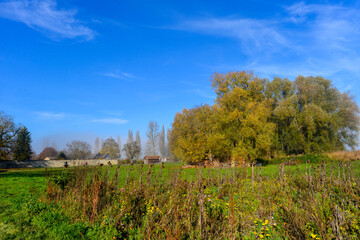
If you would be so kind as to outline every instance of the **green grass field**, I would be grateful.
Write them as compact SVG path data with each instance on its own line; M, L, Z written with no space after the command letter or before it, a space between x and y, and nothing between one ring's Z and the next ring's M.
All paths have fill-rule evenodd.
M325 164L323 160L315 157L306 165L302 158L288 165L271 164L263 167L228 168L218 169L201 168L180 170L180 163L150 166L131 165L96 168L44 169L31 169L1 170L0 175L0 239L170 239L335 239L341 237L349 239L358 239L359 233L360 212L358 207L360 202L360 162L356 161L348 165L337 162Z

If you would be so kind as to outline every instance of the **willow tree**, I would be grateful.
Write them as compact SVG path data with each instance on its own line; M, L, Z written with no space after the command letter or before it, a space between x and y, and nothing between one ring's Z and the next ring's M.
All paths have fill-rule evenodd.
M216 102L221 112L219 121L222 126L222 130L225 134L226 138L230 140L232 144L232 148L231 159L242 161L251 161L257 158L270 156L271 147L273 143L273 138L276 125L269 120L272 113L271 102L265 96L266 80L256 77L253 73L243 72L230 72L226 74L215 73L212 79L212 85L217 95Z
M216 108L208 105L203 105L189 109L184 109L181 113L177 113L176 115L170 132L169 143L171 154L177 158L182 159L188 162L199 162L208 159L216 159L222 161L226 160L230 158L230 142L227 140L225 134L218 130L219 125L217 119L219 116Z

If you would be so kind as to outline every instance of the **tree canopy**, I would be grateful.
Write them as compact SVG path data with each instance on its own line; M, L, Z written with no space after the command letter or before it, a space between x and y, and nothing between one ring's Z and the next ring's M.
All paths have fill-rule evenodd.
M91 154L91 146L87 143L83 141L71 141L73 142L69 143L66 145L67 147L66 151L68 156L67 157L71 159L77 159L75 160L83 159L87 159ZM65 157L66 159L66 156L60 156L63 158Z
M108 153L112 159L116 159L119 158L119 154L120 150L119 146L114 139L110 138L107 138L102 146L102 148L100 152L101 153Z
M327 151L342 150L355 147L359 130L359 110L358 106L349 92L342 93L332 85L330 80L320 77L307 77L299 76L293 81L276 77L271 81L258 77L250 72L230 72L225 74L215 73L212 78L212 86L217 96L213 106L205 105L195 107L191 109L185 109L180 113L176 114L170 134L170 149L173 156L189 162L195 162L207 159L216 159L222 161L234 160L243 162L252 161L257 158L270 158L279 154L319 153Z

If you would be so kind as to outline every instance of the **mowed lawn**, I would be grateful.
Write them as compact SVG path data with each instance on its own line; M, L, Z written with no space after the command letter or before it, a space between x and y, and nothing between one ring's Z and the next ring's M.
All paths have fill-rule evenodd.
M301 210L303 207L296 208L297 201L302 204L307 203L296 199L306 194L307 188L301 181L310 173L314 179L322 164L316 160L312 159L312 163L305 164L304 161L292 164L289 162L281 168L277 163L261 167L256 167L212 169L208 168L187 168L180 170L182 163L158 164L152 167L148 165L124 165L117 170L117 166L97 168L104 172L109 172L112 179L116 170L119 175L119 187L127 188L126 183L138 184L140 175L145 183L149 172L158 182L160 175L165 187L168 179L173 179L176 174L186 181L201 183L208 186L204 193L206 202L211 198L212 202L204 203L204 212L208 211L209 225L211 214L215 214L213 202L229 210L228 204L233 200L227 196L217 199L220 191L217 187L217 182L225 187L227 182L236 181L233 188L229 188L234 197L234 211L233 216L237 216L236 209L249 215L240 214L242 224L247 227L241 230L246 239L262 238L273 239L290 239L292 229L291 224L296 225L296 221L284 220L284 216L280 215L276 219L264 218L273 223L277 221L278 225L269 226L272 235L267 236L262 231L263 223L257 222L257 214L256 206L261 206L266 213L266 206L261 205L253 205L260 199L269 203L269 197L275 201L276 197L270 195L270 190L279 179L288 190L282 190L285 196L290 196L293 202L288 211ZM0 239L106 239L110 238L119 239L116 232L106 233L107 229L103 227L104 219L101 214L99 223L74 218L69 212L74 211L75 205L68 205L60 200L50 201L46 199L46 192L49 175L56 176L69 169L13 169L0 171ZM331 199L336 199L338 206L343 201L335 195L337 190L324 189L332 194L331 198L323 194L316 195L324 190L319 184L320 190L316 190L316 183L311 183L314 187L312 196L315 201L330 201L327 205L331 208ZM360 179L360 161L352 162L351 169L353 175L348 177L344 171L340 173L341 178L340 191L347 189L341 185L348 181L342 178ZM350 239L356 239L356 229L360 225L355 221L360 221L358 209L352 210L346 206L343 208L351 210L352 227L348 230ZM339 173L339 163L330 163L326 172L331 178L336 180ZM349 193L356 195L347 198L351 206L358 206L359 192L355 185ZM306 239L319 238L323 233L317 232L316 227L311 225L305 234ZM142 233L140 228L133 236L130 230L125 230L129 239L135 238L140 239ZM150 186L160 195L163 191L158 186L151 182ZM288 201L278 199L278 202L289 208ZM190 235L185 238L198 239L201 235ZM179 184L175 192L184 191ZM219 236L224 239L232 238L225 234ZM131 193L129 188L129 193L122 196L128 199ZM168 181L167 189L171 191L171 183ZM197 213L199 207L195 206L192 211ZM225 226L230 224L228 220L224 219ZM295 185L291 183L292 179L297 181ZM233 225L237 224L237 219L229 221L234 221ZM199 182L199 176L205 180ZM343 198L345 192L339 192ZM184 186L191 187L184 182ZM209 179L215 182L210 184ZM194 224L194 229L199 228ZM270 206L270 210L276 206ZM251 183L253 177L254 184ZM317 206L322 206L319 202ZM161 238L165 238L163 233ZM114 231L113 227L109 230ZM186 198L191 199L188 195Z

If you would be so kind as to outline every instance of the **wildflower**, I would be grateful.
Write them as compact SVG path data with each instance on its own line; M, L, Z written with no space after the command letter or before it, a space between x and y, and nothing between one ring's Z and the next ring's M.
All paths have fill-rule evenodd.
M268 237L272 236L270 234L266 234L267 238Z
M264 237L261 233L259 236L261 239L264 238Z
M114 235L113 239L116 240L116 237Z
M276 227L278 225L275 223L272 225Z
M311 234L309 235L313 238L316 238L316 235L315 234Z
M254 221L255 225L257 222L258 221Z

